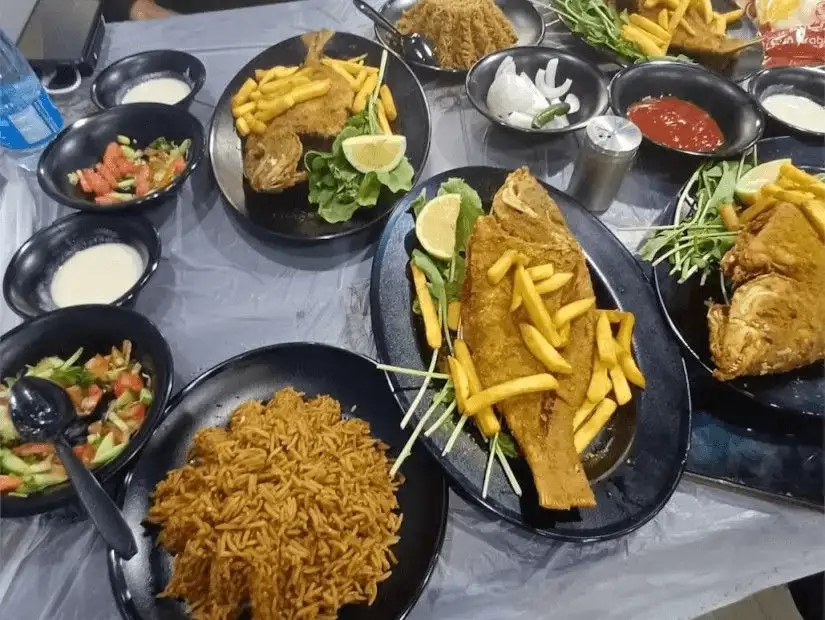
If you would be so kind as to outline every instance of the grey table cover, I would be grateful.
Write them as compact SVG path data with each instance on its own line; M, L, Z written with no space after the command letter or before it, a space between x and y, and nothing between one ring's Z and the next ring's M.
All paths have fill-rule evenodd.
M451 494L449 523L443 551L431 581L410 616L411 620L508 620L561 619L686 620L758 590L825 569L825 518L819 513L770 503L684 481L666 507L651 523L622 540L585 546L554 543L493 519ZM246 233L230 218L204 164L174 204L149 214L162 233L163 255L159 269L139 299L136 307L158 325L173 347L178 389L205 369L239 352L274 342L306 340L336 344L374 355L367 299L374 239L360 237L323 247L294 247L264 243ZM0 520L0 617L17 620L112 620L119 616L109 586L103 544L87 522L60 513L33 518ZM135 52L165 47L187 50L203 60L209 77L191 110L206 124L226 83L254 54L285 38L323 27L371 35L371 25L345 0L311 0L258 8L109 26L99 67ZM579 145L574 135L547 142L528 142L493 127L470 107L459 82L435 81L424 82L433 117L432 148L424 176L462 165L530 166L535 173L564 189ZM0 210L0 268L28 235L66 211L39 193L32 175L3 160L1 172L7 181ZM650 223L677 188L664 163L640 159L603 220L615 230ZM87 82L79 92L56 100L70 122L91 111ZM587 51L558 26L549 28L545 44ZM0 305L0 328L5 331L17 322L8 308ZM643 233L618 231L621 239L635 249Z

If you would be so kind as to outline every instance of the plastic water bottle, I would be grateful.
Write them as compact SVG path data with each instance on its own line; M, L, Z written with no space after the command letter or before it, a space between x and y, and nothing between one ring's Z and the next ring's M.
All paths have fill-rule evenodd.
M44 147L50 142L63 126L63 119L46 92L36 74L13 42L0 29L0 147L9 155L22 163L29 161Z

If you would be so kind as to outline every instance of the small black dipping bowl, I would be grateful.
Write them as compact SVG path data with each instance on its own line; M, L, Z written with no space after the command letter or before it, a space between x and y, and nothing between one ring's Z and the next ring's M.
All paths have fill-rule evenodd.
M3 279L3 295L10 308L23 318L30 318L57 309L50 292L51 281L59 267L77 252L104 243L122 243L132 247L138 252L144 266L141 276L127 292L110 304L117 306L130 304L152 276L157 267L161 252L161 245L158 232L148 220L142 217L116 218L101 214L77 213L63 218L36 233L23 244L11 258Z
M570 53L542 47L527 46L506 49L491 53L478 61L470 70L466 79L466 90L470 101L477 110L492 122L505 128L524 133L543 135L564 134L581 128L592 118L603 113L608 106L607 80L597 67L580 56ZM491 112L487 106L487 93L494 79L497 69L507 56L513 57L518 74L525 72L532 80L539 69L543 69L552 58L559 58L555 84L560 85L567 78L571 79L572 85L568 92L577 96L582 107L576 113L568 115L569 126L560 128L532 129L512 126Z
M644 99L671 96L693 103L709 114L719 126L724 136L724 143L715 151L703 153L673 148L645 138L663 148L688 155L718 159L733 158L754 145L764 132L764 119L760 106L751 96L732 82L711 71L694 64L677 61L649 61L627 67L615 75L609 86L610 105L617 114L627 117L631 105Z
M45 357L56 356L66 359L79 348L84 348L79 363L83 363L98 353L107 354L113 346L120 347L125 339L132 341L132 356L152 378L154 393L152 405L148 408L143 425L130 439L123 452L112 461L94 470L96 476L103 484L128 465L150 438L161 419L171 391L174 376L172 355L169 345L159 331L147 318L132 310L120 307L103 305L86 305L62 309L42 315L13 329L0 337L0 377L13 377ZM0 514L3 518L26 516L45 512L68 505L76 499L75 492L69 484L63 483L24 497L15 497L0 493ZM72 422L72 435L83 430L83 420Z
M201 160L204 150L203 127L195 117L181 107L150 103L137 103L111 108L80 120L65 128L47 147L40 158L37 175L40 186L47 195L59 202L75 209L108 213L161 203L177 192ZM98 205L77 186L72 185L67 178L68 173L84 168L92 167L101 160L106 147L111 142L116 141L118 135L124 135L135 140L138 148L144 148L157 138L162 137L177 143L187 139L191 141L184 170L172 183L162 189L132 200L105 206Z
M765 114L784 129L788 129L795 133L808 136L825 137L825 132L813 131L799 127L777 117L762 106L762 101L769 96L777 94L791 94L805 97L825 107L825 71L820 69L804 67L778 67L759 71L749 79L748 89L750 93L759 104Z
M141 82L156 78L167 77L179 79L188 84L191 90L188 95L174 105L187 109L204 84L206 77L206 71L202 62L194 56L185 52L176 50L154 50L131 55L113 63L104 69L93 82L91 89L91 100L101 109L111 108L120 104L126 92Z

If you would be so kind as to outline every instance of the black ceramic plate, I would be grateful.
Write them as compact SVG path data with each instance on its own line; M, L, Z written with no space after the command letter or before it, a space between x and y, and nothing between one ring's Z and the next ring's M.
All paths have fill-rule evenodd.
M544 19L534 5L528 0L493 0L511 23L518 39L515 45L524 46L535 46L541 43L545 34L545 26ZM388 21L395 24L404 12L412 8L420 0L390 0L381 7L380 12ZM425 72L432 72L456 76L464 76L468 70L439 67L435 67L415 62L411 62L414 67ZM392 48L393 39L392 35L376 25L375 30L376 36L381 43Z
M47 147L40 158L37 175L40 186L47 195L59 202L75 209L108 213L158 204L176 194L203 157L204 145L203 128L198 120L183 108L153 103L137 103L108 109L78 121L63 130ZM118 135L124 135L134 140L139 148L143 148L160 136L177 143L189 138L191 142L184 171L168 186L139 198L108 206L100 206L86 196L79 187L74 186L68 181L67 174L81 168L92 167L101 160L107 145L116 140Z
M763 49L759 44L747 48L734 57L726 59L709 58L709 66L736 81L743 80L762 68ZM728 26L727 35L745 41L751 40L759 36L758 27L749 17L745 16L737 22ZM634 64L633 60L617 53L605 46L592 44L578 33L572 33L577 38L612 62L622 67ZM712 0L711 4L714 10L719 13L724 13L740 8L734 0ZM560 21L569 28L569 23L562 15L558 14Z
M465 87L471 104L482 114L494 123L508 129L524 133L553 135L567 133L583 127L592 118L603 113L608 106L607 80L598 68L578 55L542 47L518 47L495 52L485 57L473 66L467 76ZM556 77L556 84L560 85L567 79L571 79L573 85L568 92L574 95L579 99L581 107L578 112L568 115L569 126L561 128L549 128L539 129L514 127L492 113L487 106L487 94L500 64L508 56L513 58L518 74L524 72L533 79L539 69L544 69L550 59L557 58L559 62Z
M820 105L825 106L825 70L808 67L778 67L761 71L750 78L748 85L749 92L760 104L765 114L773 121L784 129L803 135L825 138L825 131L817 132L801 128L791 123L782 120L764 108L761 104L764 99L775 94L791 94L805 97L812 100Z
M678 284L677 278L669 275L669 264L665 261L654 269L655 287L663 310L674 332L684 347L708 374L714 369L709 349L706 301L710 299L724 303L719 277L710 277L704 286L699 285L699 278L692 278L683 284ZM825 417L825 366L820 362L795 371L774 375L740 378L722 384L780 414L792 413ZM786 136L762 140L757 145L757 155L760 163L783 158L793 158L794 164L813 172L825 172L821 145L805 143ZM663 221L674 222L676 199L664 211Z
M615 75L609 85L610 106L618 115L627 116L628 110L633 104L649 97L673 96L693 103L709 114L718 124L724 137L724 143L714 151L702 153L670 147L654 141L645 135L645 139L664 149L697 157L730 158L740 154L755 144L764 131L764 119L759 105L751 96L732 82L700 66L677 61L649 61L625 68Z
M205 67L199 59L183 51L170 50L154 50L131 55L115 62L104 69L93 82L91 89L91 100L101 109L110 108L120 104L123 97L129 89L146 80L161 77L172 77L186 82L191 89L188 95L174 105L187 108L204 84L206 77Z
M111 304L117 306L131 303L156 270L160 258L161 248L158 232L148 220L142 217L116 218L101 214L77 213L61 219L36 233L22 245L12 257L6 270L3 282L3 295L9 307L22 317L31 318L57 308L51 296L50 289L51 282L57 269L77 252L104 243L122 243L135 249L139 254L144 267L142 274L136 283L123 295Z
M302 63L306 55L306 48L300 36L283 41L266 50L248 62L229 83L217 104L209 135L209 151L213 173L231 214L254 233L264 236L297 241L317 241L353 234L384 221L393 206L394 198L382 197L373 209L361 209L347 222L330 224L317 215L317 207L307 202L308 185L304 183L281 193L259 193L254 191L243 177L241 140L235 130L229 101L248 77L254 75L254 70L279 65L293 65ZM415 74L391 51L386 65L385 82L392 91L398 110L396 132L407 137L407 158L415 170L415 180L419 176L429 153L431 127L430 114L425 94ZM326 55L345 59L367 53L366 62L374 66L379 64L384 47L374 42L350 33L336 32L324 48Z
M162 335L148 319L131 310L115 306L89 305L58 310L38 317L8 332L0 338L0 378L15 376L29 364L34 364L44 357L55 355L67 358L80 347L84 349L82 361L99 352L104 354L127 339L133 342L133 355L154 379L154 401L140 430L131 439L125 450L112 462L93 471L103 483L126 467L151 436L160 419L171 391L173 376L173 364L171 350ZM7 517L25 516L49 511L67 504L76 498L74 492L68 484L62 484L25 498L11 497L0 495L0 515Z
M288 343L254 350L225 361L197 378L171 400L166 417L123 485L123 513L138 542L138 554L129 561L118 560L110 550L108 558L110 576L118 605L124 618L132 620L187 619L183 603L175 600L155 598L171 577L172 557L156 544L157 529L141 525L150 505L149 495L170 469L183 465L195 434L205 427L226 425L233 410L246 399L266 400L283 387L292 386L310 396L329 394L341 403L343 411L369 422L372 434L390 445L390 453L395 457L404 445L405 438L393 414L396 406L383 376L368 358L332 346L304 343ZM342 620L394 620L403 618L418 599L433 570L443 542L448 505L446 484L436 465L422 451L411 456L404 465L406 480L397 493L403 517L399 543L392 548L399 561L388 580L379 585L377 600L373 606L347 606L337 616Z
M610 444L587 467L591 480L598 479L594 486L598 507L579 511L551 511L538 508L535 489L525 460L513 461L514 470L524 491L521 500L514 494L499 466L494 467L486 500L480 498L488 451L474 429L461 433L452 451L444 459L440 455L451 429L445 428L419 440L439 461L446 474L458 490L494 514L538 534L569 541L587 542L619 537L641 526L656 514L669 499L681 476L687 455L690 432L690 399L683 362L677 344L671 339L650 286L632 256L600 222L566 194L545 185L566 216L568 224L587 255L599 308L618 307L636 313L634 347L640 367L647 378L648 388L617 413ZM409 252L417 245L409 204L424 189L433 198L443 180L457 176L476 189L488 209L495 191L503 184L509 171L488 167L465 167L442 173L420 184L401 200L383 234L373 264L370 295L372 321L380 357L388 364L422 370L430 360L419 319L411 310L414 295L408 277ZM406 411L421 381L394 374L390 378L400 408Z

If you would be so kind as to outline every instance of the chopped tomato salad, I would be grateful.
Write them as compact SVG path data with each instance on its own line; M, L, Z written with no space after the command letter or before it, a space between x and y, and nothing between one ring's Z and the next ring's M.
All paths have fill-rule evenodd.
M83 435L75 438L73 452L89 468L99 467L115 459L127 445L131 436L140 430L153 399L152 379L131 356L132 343L126 339L120 348L113 347L108 355L97 354L81 364L82 348L65 360L58 357L46 357L33 366L28 366L22 374L49 379L64 388L74 406ZM17 496L25 496L66 480L66 471L56 455L52 442L23 442L14 427L8 409L9 390L17 378L9 378L0 387L0 493L11 493Z
M77 170L68 174L68 179L71 184L77 186L99 205L111 205L141 197L168 186L185 169L187 156L191 141L187 139L178 144L161 137L154 140L143 150L138 149L133 140L126 136L117 136L117 141L108 144L100 161L92 167Z

